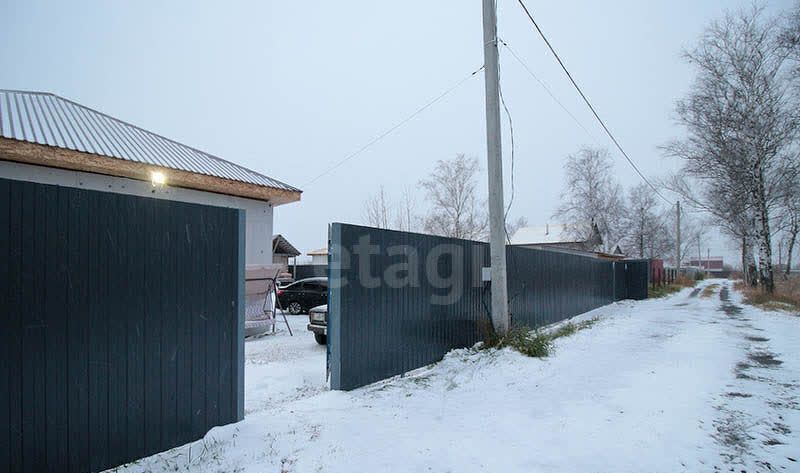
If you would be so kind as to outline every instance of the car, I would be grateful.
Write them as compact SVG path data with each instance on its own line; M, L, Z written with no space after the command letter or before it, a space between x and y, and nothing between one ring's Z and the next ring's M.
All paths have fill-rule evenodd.
M321 305L311 309L309 312L309 323L306 330L313 331L316 342L321 345L325 345L327 341L327 305Z
M326 277L314 277L312 278L302 279L283 287L279 287L277 291L277 296L281 307L293 315L305 313L311 308L321 305L327 304L328 294L328 281Z

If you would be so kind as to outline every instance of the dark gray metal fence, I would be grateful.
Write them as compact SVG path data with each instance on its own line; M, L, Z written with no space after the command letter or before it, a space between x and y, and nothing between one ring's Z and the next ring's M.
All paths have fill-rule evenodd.
M0 472L85 472L102 470L200 438L213 426L235 422L243 417L243 290L244 248L242 211L0 179L0 430Z
M610 303L614 301L614 262L557 251L516 247L507 247L507 253L509 308L514 323L535 327L539 327L560 321Z
M294 275L296 280L314 277L324 277L328 275L328 269L327 265L317 265L307 264L305 265L289 265L288 272Z
M469 346L480 340L490 320L488 286L481 281L481 268L489 266L489 248L485 243L334 223L331 227L329 277L329 323L328 344L332 389L351 389L415 369L438 360L450 349ZM647 268L645 261L642 281L638 280L641 262L631 262L627 273L625 264L555 251L511 247L507 250L510 308L513 323L537 327L568 318L628 296L630 287L644 286L646 298Z
M329 335L331 381L333 389L351 389L437 361L450 349L472 345L480 339L480 325L489 319L482 304L484 288L480 280L480 271L488 260L488 245L470 241L339 224L332 224L331 239L329 295ZM380 253L366 256L356 248L366 238L380 249ZM426 271L427 261L436 272L432 281ZM366 259L370 262L370 274L362 274ZM397 280L405 278L407 283Z
M625 269L625 282L626 292L625 299L641 300L648 298L648 292L650 269L650 261L646 259L639 259L637 260L626 260L615 263L618 265L624 265Z

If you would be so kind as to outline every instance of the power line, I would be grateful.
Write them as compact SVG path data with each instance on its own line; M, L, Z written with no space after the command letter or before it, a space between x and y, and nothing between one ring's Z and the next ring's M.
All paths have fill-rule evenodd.
M563 111L569 115L572 119L587 135L592 141L596 141L595 137L587 129L563 103L556 97L552 91L532 70L516 53L504 39L498 39L504 47L512 56L528 73L532 78L536 80L552 99L561 107Z
M331 166L302 186L307 187L353 158L360 154L407 123L427 109L439 101L483 70L483 65L446 90L442 93L426 103L411 114L393 126L386 130L364 145Z
M658 196L666 202L672 204L660 192L646 177L639 169L633 161L624 150L599 115L587 97L578 85L560 57L543 32L522 0L517 0L525 12L527 16L558 62L572 84L584 101L613 143L640 177L649 185Z

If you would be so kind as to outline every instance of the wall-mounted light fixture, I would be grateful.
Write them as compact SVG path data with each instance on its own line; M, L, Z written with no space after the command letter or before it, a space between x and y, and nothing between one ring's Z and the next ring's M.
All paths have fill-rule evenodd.
M163 187L166 183L167 179L165 173L158 171L152 171L151 174L151 182L154 187Z

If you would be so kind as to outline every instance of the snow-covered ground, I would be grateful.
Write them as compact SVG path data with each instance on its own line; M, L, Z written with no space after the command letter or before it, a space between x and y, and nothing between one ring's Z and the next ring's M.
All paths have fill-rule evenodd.
M767 312L743 305L728 281L707 281L702 285L719 284L712 297L704 298L687 289L669 298L613 304L580 317L601 319L593 327L557 341L555 354L545 360L526 358L511 350L478 352L468 349L452 351L442 362L413 373L350 392L331 392L325 388L325 351L304 328L305 317L292 317L295 338L284 332L246 343L246 419L242 422L212 430L202 441L145 459L119 471L132 472L196 471L201 472L348 472L358 471L549 472L800 471L800 316L786 313Z

